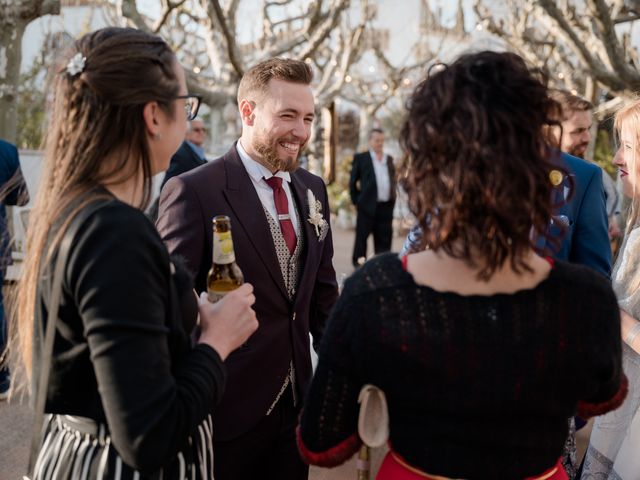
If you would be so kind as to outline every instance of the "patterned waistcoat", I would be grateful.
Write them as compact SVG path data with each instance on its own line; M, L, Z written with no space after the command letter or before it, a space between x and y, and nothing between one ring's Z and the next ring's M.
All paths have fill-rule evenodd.
M289 299L293 302L297 288L301 270L300 265L301 256L304 246L304 232L299 211L294 201L293 203L297 218L298 230L296 247L292 255L291 254L283 237L279 223L274 220L270 213L264 208L264 212L268 222L273 240L281 272ZM278 394L266 413L267 416L272 412L281 397L289 384L291 383L295 405L298 401L295 386L295 367L291 359L289 371Z

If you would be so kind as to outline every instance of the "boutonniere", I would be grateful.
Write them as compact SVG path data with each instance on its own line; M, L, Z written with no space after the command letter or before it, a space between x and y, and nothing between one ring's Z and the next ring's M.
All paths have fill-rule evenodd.
M315 228L316 234L320 242L325 239L329 229L329 226L322 213L322 203L316 199L313 193L310 189L307 189L307 196L309 212L308 220Z

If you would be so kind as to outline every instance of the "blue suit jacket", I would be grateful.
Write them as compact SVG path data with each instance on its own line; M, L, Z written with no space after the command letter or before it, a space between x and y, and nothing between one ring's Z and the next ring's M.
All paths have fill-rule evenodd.
M606 201L602 178L602 171L598 166L562 152L560 159L562 165L573 179L574 187L573 196L558 209L555 217L568 226L558 250L552 252L555 259L577 263L588 266L609 277L611 270L612 257L608 233L608 221L606 213ZM554 189L554 202L561 203L565 200L568 192L567 179L562 184ZM552 233L557 230L552 227Z

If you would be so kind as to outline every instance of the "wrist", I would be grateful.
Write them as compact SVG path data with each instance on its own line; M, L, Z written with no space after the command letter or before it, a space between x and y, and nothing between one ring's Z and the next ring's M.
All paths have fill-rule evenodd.
M208 336L202 335L198 343L202 343L206 344L213 349L214 349L223 362L229 356L230 350L227 345L226 342L220 339L212 338L208 338Z
M640 333L640 322L635 322L635 323L627 332L624 337L624 341L631 347L633 346L634 342Z

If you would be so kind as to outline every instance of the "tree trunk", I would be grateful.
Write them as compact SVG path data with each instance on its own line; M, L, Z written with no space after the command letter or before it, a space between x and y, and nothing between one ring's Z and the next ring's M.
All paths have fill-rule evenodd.
M368 108L365 106L361 106L360 110L359 139L357 151L362 151L368 149L368 138L370 130L373 128L373 119L370 113Z
M18 90L22 53L22 40L26 26L35 19L48 14L58 14L60 10L60 0L0 0L0 137L15 144L17 136L17 109L16 104L18 96Z
M17 133L17 101L21 59L21 46L24 30L26 25L16 18L15 22L8 22L0 32L0 138L4 139L12 143L16 143Z
M327 184L332 184L335 180L337 139L338 133L337 113L335 107L335 102L331 102L329 106L322 109L322 118L324 130L324 155L323 176Z

